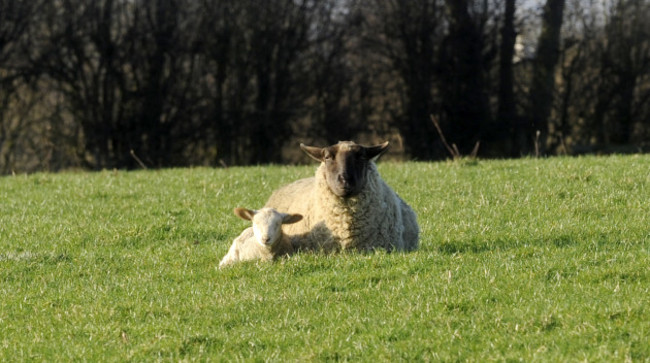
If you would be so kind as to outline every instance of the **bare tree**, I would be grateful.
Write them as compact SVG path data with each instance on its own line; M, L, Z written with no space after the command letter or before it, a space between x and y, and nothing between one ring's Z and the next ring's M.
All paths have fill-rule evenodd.
M212 110L211 126L220 158L229 163L257 163L280 162L282 157L282 147L291 134L293 122L302 115L305 100L312 94L306 86L311 68L306 56L313 42L310 32L321 5L317 2L280 0L263 2L248 0L244 1L226 1L208 5L206 9L214 17L205 19L201 26L206 32L202 43L210 46L205 50L209 59L211 79L205 86L215 100L216 106Z
M446 152L430 116L439 121L440 132L466 156L481 139L481 156L518 156L533 153L536 133L540 154L619 147L641 150L650 138L650 5L649 0L545 0L542 16L528 3L511 0L342 0L220 0L100 0L0 1L0 171L45 169L56 170L73 164L96 169L287 162L288 146L302 139L332 142L342 139L392 138L402 140L406 156L424 160L446 157ZM523 56L515 50L524 45Z
M34 15L39 3L23 1L0 0L0 173L6 173L13 170L17 149L29 128L30 120L26 117L33 106L34 101L24 92L28 80L31 76L19 54L24 43L28 29L33 23Z
M122 101L126 87L126 81L120 69L122 62L119 58L123 56L126 50L121 42L127 31L127 13L117 14L114 0L82 2L67 0L49 3L41 10L42 39L38 47L34 47L31 57L33 67L49 77L64 96L72 117L81 125L85 142L84 148L78 151L81 158L91 166L97 168L120 166L124 160L121 154L120 135L126 134L124 130L120 129L119 120L125 110Z
M358 60L353 54L355 46L359 44L358 37L360 28L358 15L353 12L347 14L338 9L336 2L324 2L314 15L310 37L310 47L305 60L310 66L311 71L307 79L309 87L314 91L313 100L307 100L306 105L310 118L304 134L307 138L325 142L350 139L357 134L367 125L369 116L372 112L368 103L369 88L365 86L370 76L366 68L354 68L351 64Z
M500 132L500 137L497 137L498 142L502 145L502 152L513 155L513 143L514 131L518 122L516 111L516 103L514 91L514 77L513 62L515 42L516 41L515 18L516 0L506 0L502 26L499 53L499 73L498 96L498 108L495 126Z
M449 15L449 33L442 48L441 63L445 66L441 76L443 83L444 112L447 116L450 133L458 146L462 154L468 154L485 133L485 128L491 124L491 115L487 91L485 71L487 67L483 52L486 43L479 26L472 17L470 13L471 1L463 0L446 0L446 4ZM487 8L482 11L487 14Z
M539 135L535 140L540 154L546 154L549 126L549 119L553 105L555 85L555 70L560 54L560 33L562 24L565 0L547 0L544 10L542 22L542 27L538 42L532 73L532 80L529 105L529 115L531 119L531 128L525 131L528 140L532 140L539 131ZM530 151L530 145L521 152Z
M171 138L173 128L188 116L184 113L188 97L185 92L191 84L192 58L186 56L185 45L192 42L190 30L181 35L180 26L188 4L181 4L179 0L136 1L108 0L98 1L63 0L49 4L43 8L43 35L46 39L32 54L33 66L49 77L64 96L72 117L81 125L85 147L79 151L81 158L94 168L137 167L133 152L152 166L170 165L177 145Z
M610 77L613 90L611 100L611 111L604 140L606 144L627 144L640 139L634 137L636 128L641 126L639 121L645 119L639 114L643 106L650 99L647 78L650 73L650 27L647 21L650 14L650 5L642 0L615 1L608 23L605 28L607 40L604 46L605 50L602 60L603 73Z
M565 15L566 28L561 61L561 82L558 86L559 95L556 106L557 122L551 124L555 133L550 146L557 148L561 143L560 136L569 138L575 152L637 151L642 149L648 139L647 126L643 121L648 119L647 102L650 96L650 85L647 81L650 70L648 57L650 57L648 36L650 32L648 25L642 20L647 18L650 6L647 1L613 1L604 6L578 2L571 6L569 13Z
M397 96L402 106L397 114L392 115L396 126L404 140L405 150L413 157L420 159L432 159L437 153L437 149L431 145L436 136L436 130L429 120L429 115L436 110L433 97L435 77L437 67L435 55L440 42L435 40L442 36L443 26L442 17L444 12L440 4L434 0L401 1L395 0L374 0L363 12L365 29L364 38L365 50L379 55L390 63L390 69L383 69L387 77L399 77L401 88ZM376 74L375 78L383 77Z

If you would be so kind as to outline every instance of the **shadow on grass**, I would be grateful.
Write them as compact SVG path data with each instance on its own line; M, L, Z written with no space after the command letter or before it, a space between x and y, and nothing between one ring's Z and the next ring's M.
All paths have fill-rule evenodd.
M526 246L546 247L565 248L577 245L579 241L577 237L565 234L540 237L541 238L524 241L513 238L509 239L480 239L476 238L467 240L452 240L438 244L434 249L443 254L474 253L478 254L480 253L505 251Z
M224 342L219 339L203 335L197 335L184 340L179 348L179 353L182 358L189 355L194 355L201 352L211 351L218 347L223 346Z

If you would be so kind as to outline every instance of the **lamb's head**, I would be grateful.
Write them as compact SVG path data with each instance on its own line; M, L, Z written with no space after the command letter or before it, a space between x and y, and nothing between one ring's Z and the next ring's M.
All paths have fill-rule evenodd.
M272 208L267 207L257 210L253 210L242 208L234 208L234 214L243 219L252 221L255 240L262 245L270 248L280 240L282 236L281 224L289 224L298 222L302 219L302 215L298 214L288 214L279 212Z
M335 195L345 198L359 194L366 185L368 172L370 163L376 160L381 154L387 150L389 143L388 141L378 145L370 146L359 145L352 141L340 141L339 143L323 148L308 146L301 144L301 149L314 159L323 163L326 171L326 177L327 183L330 189Z

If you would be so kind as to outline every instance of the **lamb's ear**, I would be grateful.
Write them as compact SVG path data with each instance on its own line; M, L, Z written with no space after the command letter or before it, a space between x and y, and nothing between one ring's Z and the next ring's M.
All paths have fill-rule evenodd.
M367 158L372 161L376 161L388 148L389 146L389 142L387 141L381 144L368 147L365 147L365 151L366 155Z
M240 218L246 220L252 220L254 215L255 215L255 211L239 207L238 207L234 209L234 214Z
M318 147L308 146L302 143L301 142L300 147L307 155L308 155L312 158L320 162L322 162L323 158L323 149Z
M303 219L303 216L299 214L283 214L283 220L282 224L292 224L297 222Z

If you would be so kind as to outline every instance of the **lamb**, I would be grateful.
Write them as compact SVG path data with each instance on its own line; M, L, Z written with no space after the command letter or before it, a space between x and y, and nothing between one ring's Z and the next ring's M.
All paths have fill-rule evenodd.
M239 261L258 260L269 261L285 255L289 255L294 251L292 239L282 232L282 224L288 224L295 223L301 220L302 216L298 214L291 214L281 213L274 209L270 208L263 208L257 211L243 208L234 208L234 214L243 219L252 221L252 226L244 230L233 242L228 252L220 262L219 267L221 268Z
M381 178L374 162L388 149L389 142L373 146L363 146L351 141L342 141L337 144L322 148L300 144L301 149L314 159L321 163L316 172L314 177L298 180L275 191L264 206L283 212L291 211L303 215L302 221L284 227L285 233L309 235L303 241L302 249L339 250L355 250L364 251L382 248L387 250L410 251L418 248L419 230L416 214Z

